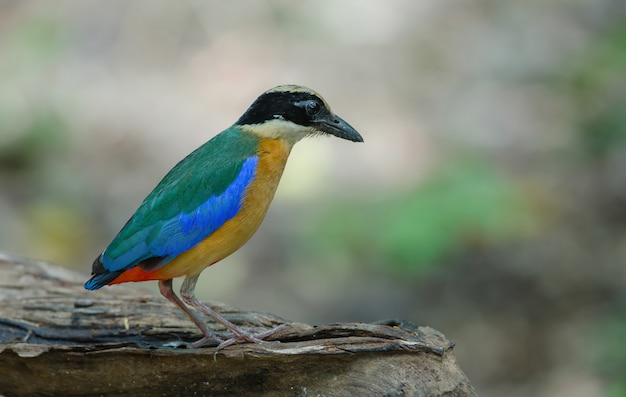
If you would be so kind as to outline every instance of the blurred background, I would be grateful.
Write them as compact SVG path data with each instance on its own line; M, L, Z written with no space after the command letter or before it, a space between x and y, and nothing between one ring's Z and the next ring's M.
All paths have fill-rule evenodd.
M313 324L400 318L436 328L458 344L455 349L460 364L481 396L626 396L626 4L623 0L501 1L485 0L291 1L20 1L0 0L0 250L64 265L88 275L91 264L158 181L178 160L234 122L260 93L283 82L305 85L319 91L338 113L364 135L365 144L322 138L303 141L295 147L275 200L263 227L245 248L202 274L198 296ZM154 282L135 286L154 289Z

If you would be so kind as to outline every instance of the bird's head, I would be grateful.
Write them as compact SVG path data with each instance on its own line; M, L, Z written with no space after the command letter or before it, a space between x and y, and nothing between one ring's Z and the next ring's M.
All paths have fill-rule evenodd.
M304 87L293 85L281 85L267 91L258 97L235 124L247 131L266 138L282 139L292 145L304 137L314 135L327 134L355 142L360 142L364 140L357 131L342 119L333 113L327 103L319 94L312 90Z

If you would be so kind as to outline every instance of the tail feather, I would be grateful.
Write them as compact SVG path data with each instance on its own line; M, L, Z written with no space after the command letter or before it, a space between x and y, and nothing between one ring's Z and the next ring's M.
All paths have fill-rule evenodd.
M101 259L102 255L99 255L95 260L92 266L92 276L83 286L88 290L95 290L100 288L108 284L120 275L125 270L115 271L112 272L105 269L102 263Z
M88 290L95 290L100 288L108 284L115 279L124 272L123 269L122 271L108 272L103 273L94 275L84 284L84 288Z

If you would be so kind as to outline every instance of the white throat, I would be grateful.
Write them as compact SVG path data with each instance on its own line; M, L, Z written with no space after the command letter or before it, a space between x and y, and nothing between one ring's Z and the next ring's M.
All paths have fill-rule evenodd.
M300 125L280 118L277 118L272 120L264 122L260 124L248 125L243 125L239 127L248 132L264 138L275 139L279 139L283 140L292 146L303 138L307 136L316 134L318 132L313 128Z

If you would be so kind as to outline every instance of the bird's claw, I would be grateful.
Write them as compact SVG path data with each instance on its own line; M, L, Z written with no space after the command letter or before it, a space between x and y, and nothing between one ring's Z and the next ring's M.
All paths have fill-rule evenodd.
M266 338L285 328L286 324L281 324L281 325L266 331L252 335L242 332L237 332L233 333L233 336L225 340L219 338L214 335L209 335L204 337L199 340L188 345L190 348L198 348L210 341L218 341L218 345L215 352L241 341L245 342L265 344L270 343L279 343L279 341L267 341L263 339Z
M267 341L263 339L272 335L285 328L286 326L284 323L274 328L254 335L250 335L243 333L235 334L233 337L222 342L218 345L217 350L218 351L224 348L240 341L244 341L252 343L268 344L269 343L279 343L279 341Z
M218 342L218 346L225 342L224 340L214 335L207 335L202 338L192 343L188 343L187 346L190 348L198 348L204 345L208 342L211 341L216 341Z

